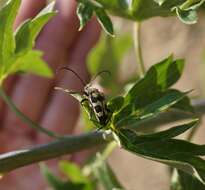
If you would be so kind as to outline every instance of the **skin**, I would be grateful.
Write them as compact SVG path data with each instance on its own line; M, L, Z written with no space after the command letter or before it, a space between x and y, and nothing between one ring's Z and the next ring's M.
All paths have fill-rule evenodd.
M11 97L19 109L30 118L46 128L61 134L79 133L79 129L75 129L79 114L79 103L70 96L58 91L53 90L54 86L59 86L78 91L83 87L79 80L71 73L62 71L59 75L52 79L48 79L27 74L10 78L6 81L5 86L6 91ZM100 32L100 27L94 19L79 33L78 28L79 23L75 12L76 8L76 4L75 0L57 0L56 8L58 13L46 26L41 33L36 43L36 48L44 52L44 59L54 71L61 66L67 66L77 72L85 81L89 81L89 76L86 69L85 60L88 53L98 40ZM30 128L20 120L0 100L0 114L1 118L0 133L0 153L6 152L51 141L51 139L43 134L38 133L34 130ZM4 176L0 183L0 189L19 190L42 190L46 188L45 181L40 173L38 164L16 170ZM21 7L15 25L16 28L20 23L26 19L34 16L45 6L46 0L22 0ZM71 158L81 163L85 156L82 152L81 156L75 155ZM51 161L50 167L55 169L57 167L55 161Z

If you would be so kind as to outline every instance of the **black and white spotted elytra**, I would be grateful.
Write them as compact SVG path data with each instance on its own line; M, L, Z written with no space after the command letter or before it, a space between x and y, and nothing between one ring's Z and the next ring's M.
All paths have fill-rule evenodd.
M77 77L81 82L84 86L84 90L82 92L84 99L80 102L82 103L86 101L88 101L88 103L94 114L97 120L101 126L104 126L108 123L109 119L109 112L110 112L107 107L104 94L97 89L92 87L91 83L86 84L82 78L74 71L71 69L67 67L61 67L60 70L64 69L70 71L77 76ZM109 74L109 71L101 71L95 76L91 82L98 76L104 72L108 72ZM76 93L74 92L73 92L71 93ZM61 89L60 87L59 89Z
M84 91L85 101L88 100L91 107L98 121L101 125L106 125L108 121L109 110L108 110L106 105L105 98L104 94L99 91L98 89L94 88L91 87L89 83L88 85L85 86Z

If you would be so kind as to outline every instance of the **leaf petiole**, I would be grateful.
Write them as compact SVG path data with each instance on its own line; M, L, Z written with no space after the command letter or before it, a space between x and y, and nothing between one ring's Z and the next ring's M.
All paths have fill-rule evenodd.
M141 78L145 75L146 71L143 58L141 44L141 23L139 22L135 22L134 25L133 35L134 41L134 46L136 57L137 63L139 64L140 70L140 76Z

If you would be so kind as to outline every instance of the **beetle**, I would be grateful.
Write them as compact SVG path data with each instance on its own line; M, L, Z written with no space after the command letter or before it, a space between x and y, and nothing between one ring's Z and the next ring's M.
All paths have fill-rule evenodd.
M73 70L65 66L58 69L59 70L67 70L71 72L80 80L84 87L83 91L81 92L84 98L81 101L81 105L83 105L83 102L87 101L89 106L94 114L98 122L102 127L106 126L109 121L110 115L110 111L107 107L106 102L105 95L96 88L92 87L92 83L97 77L98 76L105 72L110 74L110 72L105 70L98 73L97 73L91 81L90 83L86 84L84 80ZM66 91L71 94L74 94L79 92L72 91L68 91L68 90L57 87L54 89ZM90 115L90 120L92 117L90 113Z

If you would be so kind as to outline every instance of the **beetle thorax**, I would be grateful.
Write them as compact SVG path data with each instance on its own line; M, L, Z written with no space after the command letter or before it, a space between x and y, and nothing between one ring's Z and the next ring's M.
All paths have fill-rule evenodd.
M84 89L85 94L88 96L92 94L99 94L100 93L98 89L94 88L89 85L86 85Z

